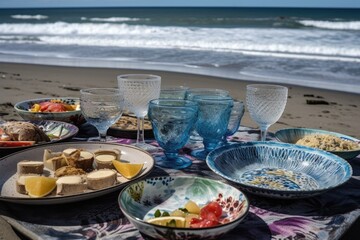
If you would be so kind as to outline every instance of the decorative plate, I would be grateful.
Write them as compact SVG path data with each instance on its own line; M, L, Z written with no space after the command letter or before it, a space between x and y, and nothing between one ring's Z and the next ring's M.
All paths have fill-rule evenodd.
M32 123L37 126L45 132L45 134L49 136L50 140L50 142L42 142L29 146L6 147L0 147L0 156L12 153L21 150L31 147L59 142L65 141L71 138L77 134L79 130L78 127L72 124L64 122L47 120L42 120L38 121L26 121Z
M339 186L349 180L352 175L352 169L350 165L341 158L331 153L313 148L290 144L274 142L248 142L221 147L211 152L207 157L206 161L211 170L228 180L237 183L242 189L255 194L271 197L280 198L304 198L319 194Z
M338 137L343 140L350 141L359 144L359 148L357 149L346 151L328 151L343 158L347 160L354 158L360 154L360 140L343 134L324 130L317 129L301 128L289 128L287 129L282 129L275 132L275 138L281 142L282 142L295 144L298 140L308 135L315 134L329 135L333 136Z
M121 210L129 220L140 232L145 239L171 239L175 240L190 239L220 239L220 237L237 226L245 217L248 213L250 204L245 195L238 189L230 185L223 182L211 179L188 176L161 176L159 177L148 178L129 185L123 189L119 196L118 202ZM221 224L212 227L200 228L168 227L151 224L146 221L153 217L156 210L171 212L185 205L190 199L201 207L213 201L217 201L222 208L223 214L220 220Z
M154 161L151 155L144 151L133 146L108 143L86 142L70 142L68 143L59 143L43 146L39 146L21 151L7 156L1 159L0 160L0 200L25 204L53 204L73 202L92 198L106 194L120 189L129 183L145 176L150 173L154 166ZM130 163L143 163L144 165L142 170L137 176L130 180L118 176L118 183L110 187L98 190L88 190L83 193L62 196L56 195L51 195L40 198L31 198L27 195L21 194L16 191L17 167L17 163L23 160L29 159L29 155L33 161L43 161L44 149L49 149L56 152L62 151L68 148L74 148L86 150L92 152L99 150L111 150L116 149L121 151L121 159Z

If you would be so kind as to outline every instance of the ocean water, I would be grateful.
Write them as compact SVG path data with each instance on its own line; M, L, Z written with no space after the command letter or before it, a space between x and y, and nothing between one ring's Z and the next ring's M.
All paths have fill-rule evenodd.
M360 93L360 9L318 9L256 8L73 8L71 9L0 9L0 61L15 62L43 63L56 65L134 68L166 70L218 76L236 79L257 80L276 83L283 83Z

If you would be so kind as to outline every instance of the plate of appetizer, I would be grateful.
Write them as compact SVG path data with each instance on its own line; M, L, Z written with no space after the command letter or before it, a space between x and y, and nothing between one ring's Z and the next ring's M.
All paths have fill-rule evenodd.
M27 148L39 145L52 143L64 141L69 139L77 134L79 130L75 125L69 123L57 121L45 120L39 121L11 121L3 122L0 126L0 155L6 154Z
M45 98L31 99L19 102L14 105L14 108L21 117L25 120L52 120L57 121L68 122L76 125L80 125L85 121L82 115L80 107L80 99L73 97L61 97L57 98Z
M82 142L69 142L65 143L57 143L50 145L38 146L15 153L0 159L0 200L24 204L53 204L73 202L97 197L120 189L129 183L145 176L150 173L154 166L154 161L151 155L145 151L132 146L112 143Z
M300 145L319 149L324 150L339 156L347 160L352 159L356 157L360 154L360 140L350 136L340 133L317 129L303 128L288 128L286 129L282 129L275 132L275 136L278 141L288 143Z
M108 131L108 135L116 137L127 138L136 139L137 137L137 117L130 114L126 114L121 117L117 122L110 127ZM145 119L144 122L144 132L145 138L154 138L151 122L147 119Z

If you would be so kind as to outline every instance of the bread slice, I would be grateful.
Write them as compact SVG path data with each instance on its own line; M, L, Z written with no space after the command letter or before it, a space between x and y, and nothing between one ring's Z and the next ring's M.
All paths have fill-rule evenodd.
M116 173L114 170L110 169L99 169L101 170L96 170L90 173L88 173L86 177L87 183L88 188L91 189L96 190L101 189L112 186L116 183Z
M44 164L43 162L27 160L24 160L17 163L17 173L18 175L29 174L42 174L44 169Z
M76 194L84 192L87 188L83 176L77 175L73 175L71 176L65 176L58 178L56 182L57 186L56 194L61 195L67 195Z

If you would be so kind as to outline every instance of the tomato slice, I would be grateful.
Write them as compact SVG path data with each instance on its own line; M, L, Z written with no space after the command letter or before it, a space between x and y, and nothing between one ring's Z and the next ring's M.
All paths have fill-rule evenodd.
M17 147L26 146L30 146L35 144L35 141L0 141L0 147Z
M205 219L193 218L190 223L190 228L202 228L215 226L219 225L219 223L218 221L214 221L207 219Z
M59 103L50 103L52 104L48 105L47 109L44 111L42 112L62 112L66 111L66 109L64 105L65 104Z
M215 215L216 221L217 219L218 221L222 214L222 209L218 202L211 202L202 208L200 214L201 218L207 218L212 220L213 216L214 218L213 214ZM209 218L207 217L209 214Z

